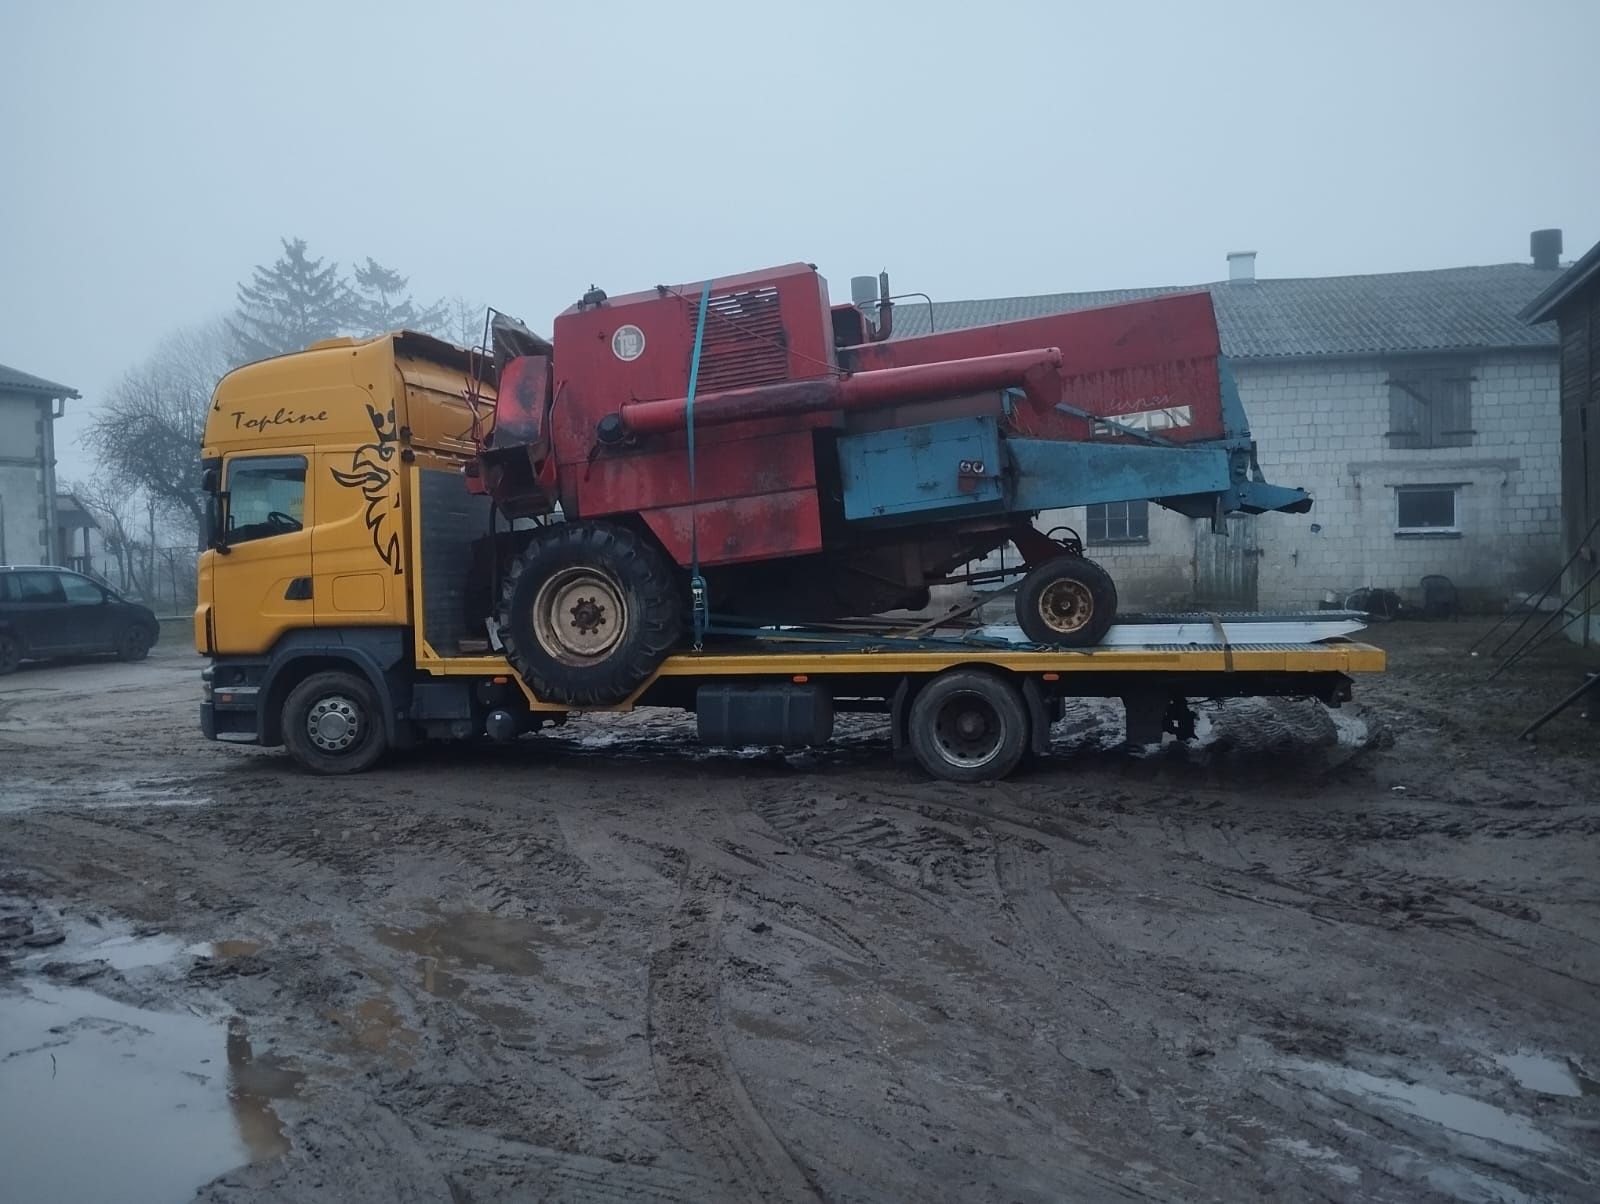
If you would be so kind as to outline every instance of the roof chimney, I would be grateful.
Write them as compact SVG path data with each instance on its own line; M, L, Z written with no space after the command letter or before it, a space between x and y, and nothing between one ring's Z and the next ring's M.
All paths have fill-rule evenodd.
M1227 254L1230 283L1255 282L1255 261L1256 251L1245 251L1231 252Z
M1535 269L1554 270L1559 268L1559 261L1563 248L1562 229L1533 230L1530 235L1530 252Z

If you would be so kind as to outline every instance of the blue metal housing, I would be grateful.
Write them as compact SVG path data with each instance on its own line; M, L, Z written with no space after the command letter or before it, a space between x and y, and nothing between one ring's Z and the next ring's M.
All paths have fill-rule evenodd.
M1225 360L1220 367L1224 439L1202 443L1178 444L1156 433L1106 424L1139 442L1062 441L1008 436L995 416L977 416L843 436L838 441L845 516L848 520L887 525L941 516L1024 513L1089 504L1150 500L1182 514L1219 520L1228 513L1303 512L1312 502L1303 491L1267 484L1262 475L1234 378Z

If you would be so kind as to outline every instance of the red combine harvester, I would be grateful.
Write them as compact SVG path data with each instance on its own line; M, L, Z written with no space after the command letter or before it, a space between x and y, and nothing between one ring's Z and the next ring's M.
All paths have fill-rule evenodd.
M746 625L824 621L927 605L930 586L1009 542L1027 569L1016 595L1018 621L1039 645L1097 644L1116 615L1116 586L1071 537L1058 540L1034 527L1036 513L1067 506L1148 499L1192 517L1309 509L1305 493L1265 483L1220 343L1210 297L1202 292L896 340L886 276L876 304L830 306L826 283L811 265L794 266L612 298L595 288L556 319L553 343L497 318L493 336L498 399L472 480L507 519L564 517L515 535L496 620L510 659L540 697L586 706L623 700L710 615L739 617Z

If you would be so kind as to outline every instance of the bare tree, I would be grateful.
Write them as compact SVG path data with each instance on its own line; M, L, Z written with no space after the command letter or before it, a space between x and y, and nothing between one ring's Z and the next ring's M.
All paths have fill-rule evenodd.
M486 315L488 307L481 303L473 303L459 294L435 307L442 312L439 320L434 326L425 328L442 338L467 348L478 347L484 343Z
M125 493L142 492L162 516L180 525L195 538L203 527L204 501L199 489L200 447L207 407L217 381L231 366L228 328L221 320L178 331L163 341L149 359L123 377L100 408L84 439L99 461L105 479Z
M64 486L96 521L104 551L116 565L117 579L114 584L119 588L144 597L149 596L151 582L148 576L150 549L147 541L141 541L138 535L140 525L146 521L145 508L142 499L131 493L122 485L103 475L91 481L83 481Z

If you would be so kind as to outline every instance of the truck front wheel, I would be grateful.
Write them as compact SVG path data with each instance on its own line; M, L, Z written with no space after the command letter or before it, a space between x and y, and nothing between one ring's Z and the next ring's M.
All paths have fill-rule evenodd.
M283 706L282 723L284 743L293 759L303 767L317 773L331 775L361 772L371 767L387 750L383 721L372 686L358 674L342 671L329 671L312 674L290 691Z

